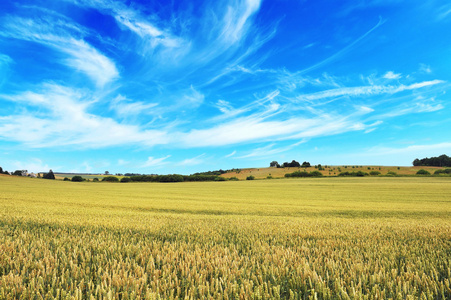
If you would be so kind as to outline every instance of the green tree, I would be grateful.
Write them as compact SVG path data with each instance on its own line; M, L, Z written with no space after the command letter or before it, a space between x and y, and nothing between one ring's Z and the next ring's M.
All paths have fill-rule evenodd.
M84 180L82 176L76 175L77 176L73 176L71 180L71 181L76 182L82 182Z
M302 167L304 168L311 167L311 164L309 162L305 161L304 161L301 166Z
M103 178L102 181L109 182L119 182L119 179L117 177L113 176L107 176Z
M277 161L273 161L270 163L270 167L280 167L279 163Z
M44 174L43 178L46 179L55 179L55 176L52 170L50 168L49 172Z

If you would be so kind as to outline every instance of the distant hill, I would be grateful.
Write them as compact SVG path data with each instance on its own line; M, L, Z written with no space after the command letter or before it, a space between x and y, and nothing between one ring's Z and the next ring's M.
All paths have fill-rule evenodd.
M320 168L315 168L314 166L307 168L298 167L278 168L274 167L256 168L248 168L230 171L221 175L223 177L228 178L235 177L241 180L245 180L248 176L252 175L257 179L262 179L270 177L275 178L284 178L286 173L292 173L296 171L302 171L311 172L315 170L321 172L325 176L337 176L341 172L356 172L360 171L368 173L372 171L377 171L381 173L381 175L385 175L389 172L394 172L399 175L414 175L421 169L427 169L432 175L436 170L443 169L439 167L419 166L408 167L388 166L373 166L353 165L331 166L325 166L325 165Z

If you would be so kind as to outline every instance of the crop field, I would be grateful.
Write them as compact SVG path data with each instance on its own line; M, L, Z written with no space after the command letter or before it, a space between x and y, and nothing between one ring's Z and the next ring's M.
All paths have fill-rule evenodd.
M390 299L451 299L451 177L427 177L303 178L299 179L214 182L144 183L68 182L7 176L0 176L0 299Z
M414 176L421 168L429 171L432 175L436 170L447 169L442 167L418 166L407 167L403 166L402 167L392 166L357 166L352 165L340 166L323 166L323 170L320 170L323 176L329 176L336 177L341 172L356 172L360 171L368 173L372 171L376 171L380 172L382 176L387 174L390 171L402 176ZM273 178L283 178L285 174L297 171L305 171L309 172L319 170L313 166L308 168L298 167L277 168L273 167L263 168L252 168L242 169L238 171L232 171L224 174L221 176L228 178L235 177L241 180L245 180L247 176L251 175L258 179L262 179L270 176Z

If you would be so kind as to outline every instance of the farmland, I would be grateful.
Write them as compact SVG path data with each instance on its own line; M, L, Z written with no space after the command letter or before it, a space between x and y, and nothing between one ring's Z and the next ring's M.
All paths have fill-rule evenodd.
M422 169L429 171L432 175L437 170L447 169L441 167L419 166L410 167L402 166L404 167L390 166L361 166L347 165L345 166L323 166L323 169L319 171L323 176L337 176L341 172L356 172L360 171L368 173L372 171L378 171L383 176L390 172L393 172L401 176L412 176ZM269 175L273 178L283 178L285 174L297 171L305 171L310 172L319 170L313 167L306 168L300 167L278 168L272 167L270 168L245 168L238 171L232 171L222 175L223 177L228 178L235 177L241 180L245 180L247 176L251 175L258 179L266 179Z
M4 176L0 176L0 299L31 298L68 298L81 299L98 298L127 299L146 298L150 299L201 298L226 299L363 299L409 299L451 299L451 177L425 177L305 178L299 179L213 182L155 183L79 183Z

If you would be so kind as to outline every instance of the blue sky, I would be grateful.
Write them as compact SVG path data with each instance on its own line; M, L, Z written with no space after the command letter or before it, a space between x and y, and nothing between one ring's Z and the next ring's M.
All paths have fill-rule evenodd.
M0 2L0 166L8 170L84 172L190 173L218 169L268 166L271 161L308 161L313 164L410 165L414 159L451 153L451 4L445 0L418 1L372 0L362 1L291 1L287 0L203 1L21 0Z

